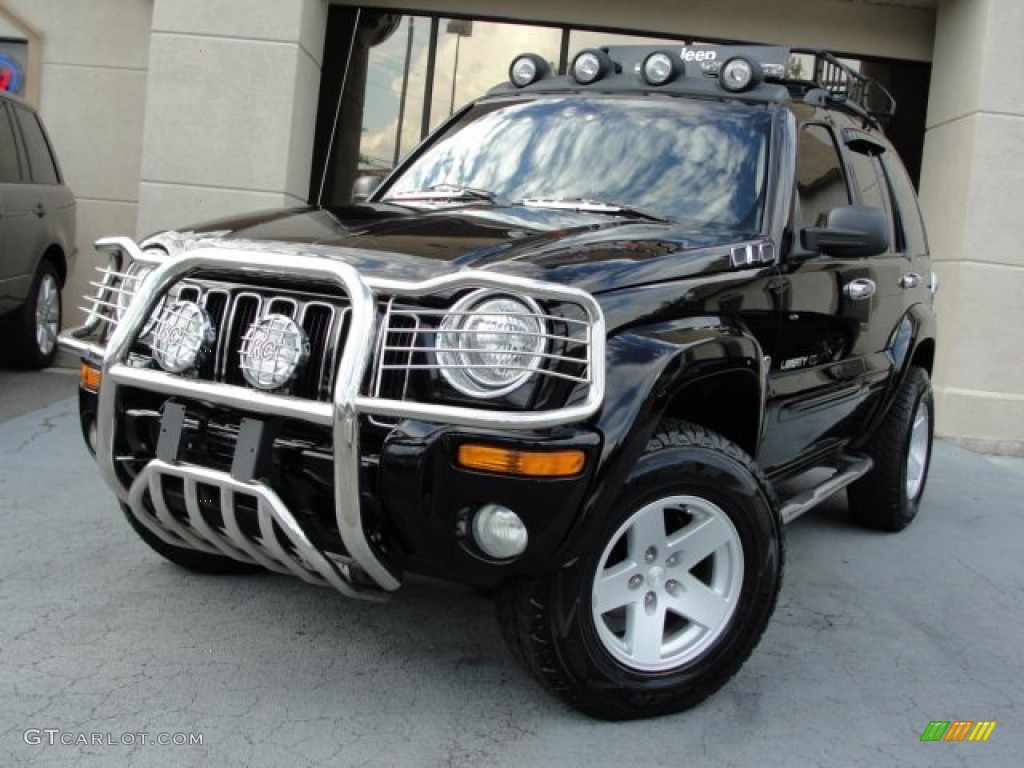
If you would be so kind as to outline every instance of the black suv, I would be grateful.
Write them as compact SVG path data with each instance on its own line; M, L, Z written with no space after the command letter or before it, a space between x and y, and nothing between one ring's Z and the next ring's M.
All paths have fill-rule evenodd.
M66 281L75 251L75 200L70 190L64 185L57 160L39 117L33 109L18 99L0 92L0 328L9 334L5 352L0 353L0 362L10 362L32 368L40 368L50 364L55 357L62 316L60 291Z
M506 83L452 117L363 202L331 210L316 207L243 217L134 242L116 237L96 244L112 261L88 324L64 339L84 357L81 422L100 469L134 529L157 553L186 568L220 572L267 568L366 599L384 598L411 572L458 581L495 594L498 619L512 652L549 689L583 712L609 720L656 715L689 707L725 684L754 649L775 607L783 570L783 524L846 486L852 515L871 527L895 532L916 515L928 472L934 411L929 379L935 348L932 272L913 188L874 114L893 107L883 90L826 54L812 55L813 77L794 79L788 49L707 47L698 49L592 49L577 55L567 76L554 76L539 56L518 57Z

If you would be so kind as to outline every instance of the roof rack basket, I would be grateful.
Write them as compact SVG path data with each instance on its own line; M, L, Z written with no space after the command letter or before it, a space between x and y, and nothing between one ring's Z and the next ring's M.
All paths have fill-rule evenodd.
M806 49L793 49L791 53L813 56L813 72L810 80L792 79L786 82L791 85L820 88L828 93L830 100L836 103L845 103L877 122L887 120L892 117L895 111L895 100L889 91L876 81L858 72L828 52Z

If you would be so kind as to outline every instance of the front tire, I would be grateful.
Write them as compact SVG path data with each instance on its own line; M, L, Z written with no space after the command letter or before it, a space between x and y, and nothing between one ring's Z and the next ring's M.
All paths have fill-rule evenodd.
M934 426L934 404L929 376L923 368L913 366L908 372L882 424L867 450L875 462L873 470L848 488L849 508L855 520L866 527L889 532L898 532L907 527L916 517L925 486L930 465Z
M700 702L724 685L739 669L758 642L773 611L780 588L783 563L783 537L777 506L767 481L750 458L736 446L711 431L677 421L666 421L654 436L625 483L598 538L583 557L555 574L519 580L505 587L498 595L498 615L506 641L532 674L574 708L601 719L622 720L676 713Z

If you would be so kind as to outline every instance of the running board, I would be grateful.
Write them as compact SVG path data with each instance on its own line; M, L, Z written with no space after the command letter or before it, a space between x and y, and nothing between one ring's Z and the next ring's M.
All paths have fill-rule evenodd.
M783 503L780 510L780 514L784 523L788 524L812 508L823 502L834 494L868 473L873 467L872 459L866 456L849 456L840 458L837 462L836 473L827 480L817 486L797 494Z

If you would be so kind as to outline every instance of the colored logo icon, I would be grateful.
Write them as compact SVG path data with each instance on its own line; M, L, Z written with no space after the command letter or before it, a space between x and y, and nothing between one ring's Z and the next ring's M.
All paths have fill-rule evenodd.
M20 93L22 78L20 66L14 59L7 55L0 53L0 91L16 93Z
M941 741L952 742L975 741L983 742L988 741L998 721L930 721L922 735L920 741Z

